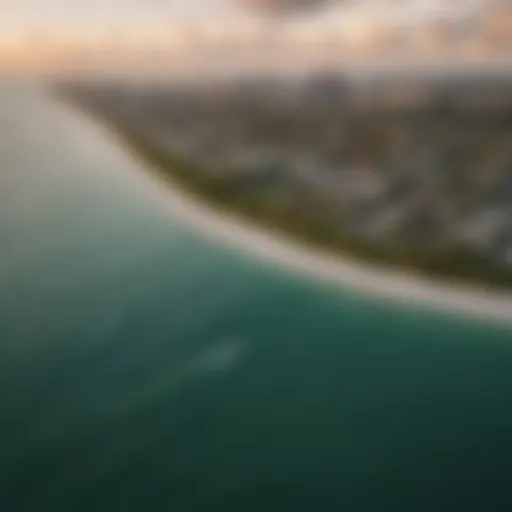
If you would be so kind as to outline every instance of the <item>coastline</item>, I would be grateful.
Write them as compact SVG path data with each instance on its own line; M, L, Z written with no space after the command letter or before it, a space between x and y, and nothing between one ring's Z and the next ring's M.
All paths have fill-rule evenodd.
M461 284L453 281L427 277L408 270L400 270L358 261L355 257L347 256L300 241L277 230L212 204L184 186L171 176L160 172L126 141L122 134L111 128L107 122L103 123L99 117L66 102L65 106L93 125L103 136L111 141L124 155L128 155L138 171L141 191L193 230L211 239L225 243L252 256L299 274L379 300L389 300L409 308L420 308L447 315L455 315L496 322L512 327L512 292L487 289L483 286Z

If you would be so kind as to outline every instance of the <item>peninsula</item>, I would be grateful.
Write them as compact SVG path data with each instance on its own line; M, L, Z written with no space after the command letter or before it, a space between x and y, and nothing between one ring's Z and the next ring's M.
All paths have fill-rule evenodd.
M445 280L512 289L512 78L504 74L485 76L374 77L366 80L350 79L340 74L317 73L305 76L258 76L198 83L130 84L111 80L61 84L56 88L59 95L88 110L106 122L155 168L213 204L314 245L378 265Z

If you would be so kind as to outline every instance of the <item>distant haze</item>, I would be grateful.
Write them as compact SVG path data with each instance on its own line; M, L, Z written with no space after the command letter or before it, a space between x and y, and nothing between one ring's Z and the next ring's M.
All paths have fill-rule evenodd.
M227 55L250 65L252 59L285 62L298 60L307 63L327 55L334 62L371 58L409 56L425 56L443 60L456 60L462 54L471 59L482 60L512 56L512 0L346 0L15 0L0 0L0 68L60 66L72 64L80 67L85 61L95 66L99 59L107 66L121 65L138 67L141 62L158 61L158 68L167 60L169 68L180 59L185 62L195 52L207 52L212 65L219 64ZM272 35L265 31L266 21L272 21Z

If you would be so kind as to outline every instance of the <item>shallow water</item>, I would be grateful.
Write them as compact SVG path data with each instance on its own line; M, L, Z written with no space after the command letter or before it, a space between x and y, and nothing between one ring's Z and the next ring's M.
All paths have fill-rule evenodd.
M511 510L510 479L512 460L512 333L504 328L405 308L363 298L347 290L334 290L255 260L192 232L139 190L145 176L89 123L30 89L2 89L0 102L0 511L241 511L398 511Z

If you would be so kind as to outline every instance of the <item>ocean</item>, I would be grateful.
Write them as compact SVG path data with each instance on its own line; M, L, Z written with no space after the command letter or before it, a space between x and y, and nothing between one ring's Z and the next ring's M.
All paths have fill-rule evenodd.
M121 511L223 512L510 511L512 507L512 331L504 326L379 300L295 274L198 234L141 191L141 180L151 180L89 122L32 87L0 86L0 512Z

